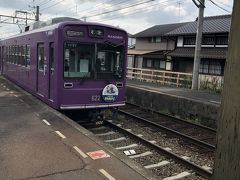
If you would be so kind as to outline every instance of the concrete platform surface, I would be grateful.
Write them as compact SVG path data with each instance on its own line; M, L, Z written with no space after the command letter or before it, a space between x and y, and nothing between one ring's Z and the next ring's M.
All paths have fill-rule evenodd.
M209 127L216 128L218 123L221 101L221 94L213 92L200 90L198 91L193 90L184 88L180 88L160 85L155 83L138 81L134 80L127 80L127 87L126 93L128 102L160 112L166 114L168 114L188 120L192 122L201 124Z
M206 102L218 105L220 105L221 101L221 94L219 93L212 92L205 90L192 90L190 89L173 87L160 85L155 83L141 81L133 80L127 80L127 86L131 87L140 88L147 90L157 91L159 93L165 94L171 96L185 98L190 100L202 102L206 103Z
M114 153L107 150L98 142L91 138L91 133L87 131L61 114L40 102L30 95L20 90L0 76L0 179L4 180L13 179L30 179L53 180L104 180L108 179L112 180L117 179L125 180L129 179L134 180L141 180L146 179L143 175L118 159ZM98 150L104 150L110 157L103 158L94 160L86 153Z

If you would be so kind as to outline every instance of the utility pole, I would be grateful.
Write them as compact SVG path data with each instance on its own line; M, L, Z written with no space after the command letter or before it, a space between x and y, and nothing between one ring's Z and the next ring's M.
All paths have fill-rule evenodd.
M39 10L39 6L36 6L36 12L35 21L39 21L39 13L40 15Z
M205 5L205 0L198 0L199 2L199 4L197 4L195 0L193 0L194 4L199 8L199 12L197 26L196 43L195 49L194 62L193 72L192 83L192 89L194 90L198 90L198 85L199 73L200 59L201 61L200 56L202 40L203 22L203 18Z
M218 124L217 143L217 149L215 155L215 162L214 167L213 180L225 180L227 179L232 180L236 180L240 178L240 120L240 94L239 96L240 88L240 70L239 72L240 62L239 56L240 48L240 26L239 22L240 14L240 0L234 0L233 10L231 23L231 27L229 41L228 51L225 70L224 77L224 84L222 101L221 108L221 113L220 120Z

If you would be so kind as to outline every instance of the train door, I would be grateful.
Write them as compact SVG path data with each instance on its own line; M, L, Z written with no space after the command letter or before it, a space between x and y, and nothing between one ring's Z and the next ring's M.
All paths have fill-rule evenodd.
M54 44L52 41L49 45L49 72L51 72L47 74L49 74L49 98L52 102L54 98L53 98L55 86L54 88L54 80L55 70L54 51Z
M44 43L38 43L37 46L37 94L43 97L48 98L48 67L47 69L48 65L46 64L48 64L46 55L46 51L44 47Z

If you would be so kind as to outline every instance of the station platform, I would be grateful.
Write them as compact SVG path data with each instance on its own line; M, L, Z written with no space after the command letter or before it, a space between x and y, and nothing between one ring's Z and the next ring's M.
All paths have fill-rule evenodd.
M221 98L221 94L204 90L194 90L183 88L179 88L161 85L156 83L147 82L134 80L127 80L127 88L126 92L127 102L141 106L149 109L181 118L196 123L214 128L218 127L217 126L220 113Z
M9 179L17 179L66 180L113 180L117 179L122 180L140 180L147 179L143 172L140 170L133 169L134 165L124 160L124 157L118 158L116 152L104 145L99 141L95 139L93 134L60 113L54 110L14 85L0 75L0 147L0 179L8 180Z
M219 93L212 92L205 90L192 90L190 89L173 87L161 85L154 83L141 81L133 80L127 80L127 86L131 87L144 89L148 91L155 91L159 93L174 97L178 97L188 99L193 101L197 101L205 103L207 102L210 103L220 105L221 101L221 94Z

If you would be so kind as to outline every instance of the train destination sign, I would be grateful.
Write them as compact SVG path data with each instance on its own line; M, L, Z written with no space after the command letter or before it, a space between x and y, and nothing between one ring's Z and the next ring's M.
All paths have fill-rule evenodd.
M70 30L66 31L67 36L73 37L72 36L76 37L80 37L84 36L84 32L80 31L75 31Z

